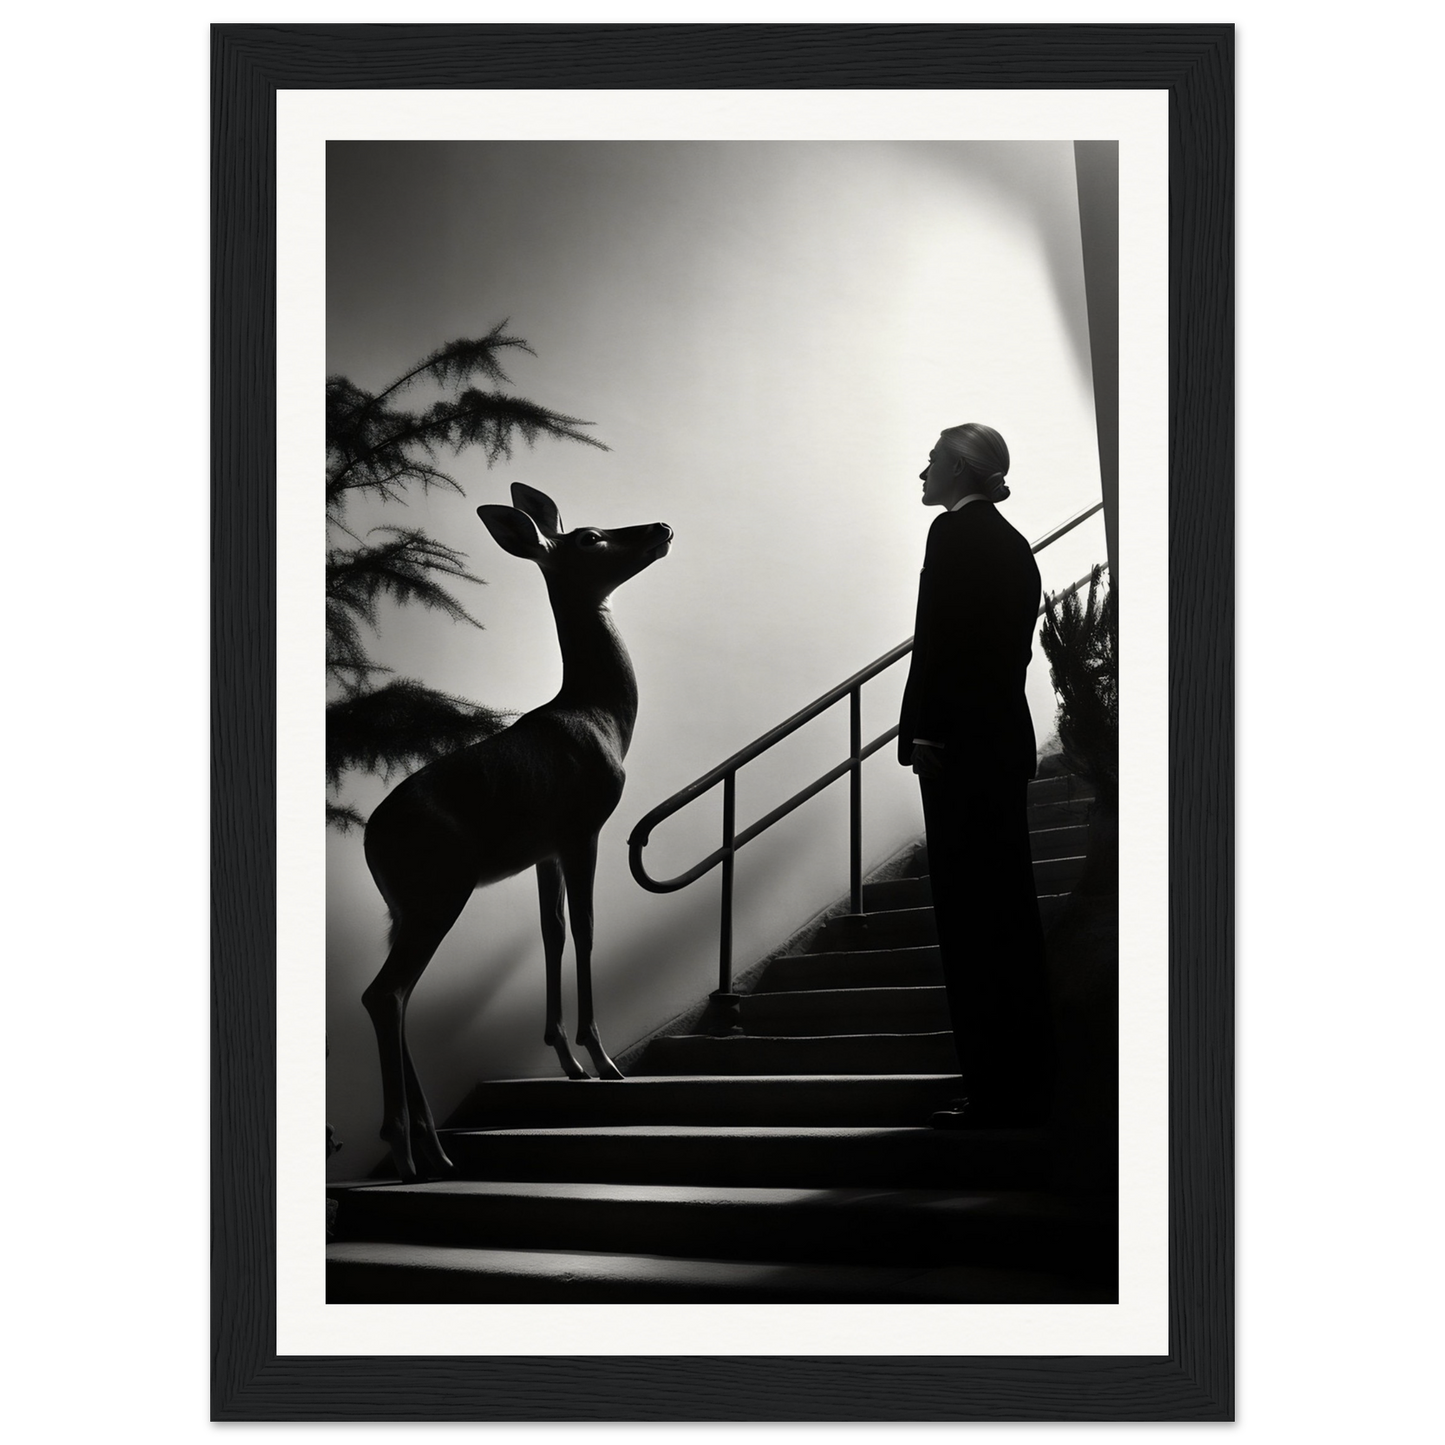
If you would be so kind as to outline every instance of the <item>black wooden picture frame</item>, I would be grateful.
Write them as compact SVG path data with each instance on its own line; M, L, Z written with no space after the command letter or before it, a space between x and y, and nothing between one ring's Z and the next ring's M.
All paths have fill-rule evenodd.
M217 25L212 32L213 742L212 1267L213 1417L218 1420L1227 1420L1233 1417L1233 28L1226 25ZM276 1356L276 94L278 89L669 88L1167 89L1169 95L1169 1352L1164 1356Z

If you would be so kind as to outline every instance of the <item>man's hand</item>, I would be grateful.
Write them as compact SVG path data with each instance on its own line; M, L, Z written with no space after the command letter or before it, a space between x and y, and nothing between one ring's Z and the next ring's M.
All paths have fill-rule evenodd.
M918 742L913 745L911 757L912 771L923 778L941 778L944 772L944 750L940 747L930 744Z

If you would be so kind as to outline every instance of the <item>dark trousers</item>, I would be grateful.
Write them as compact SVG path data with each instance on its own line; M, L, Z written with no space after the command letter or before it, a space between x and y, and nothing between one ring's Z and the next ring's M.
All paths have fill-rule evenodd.
M932 889L942 963L965 1094L988 1110L1035 1112L1046 1108L1053 1079L1053 1032L1049 1009L1045 954L1029 844L1026 780L951 769L939 778L920 778Z

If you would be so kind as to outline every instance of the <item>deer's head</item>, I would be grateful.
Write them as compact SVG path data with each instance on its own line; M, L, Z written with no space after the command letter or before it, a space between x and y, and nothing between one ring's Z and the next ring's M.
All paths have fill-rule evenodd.
M662 522L609 530L586 526L565 532L556 503L544 493L520 483L510 485L513 506L481 505L476 512L495 540L507 553L536 562L548 579L549 586L579 600L603 602L615 588L667 553L673 535L671 527Z

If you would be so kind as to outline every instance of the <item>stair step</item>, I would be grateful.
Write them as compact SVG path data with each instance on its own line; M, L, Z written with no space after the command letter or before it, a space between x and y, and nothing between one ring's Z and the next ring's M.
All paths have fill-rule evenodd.
M771 961L754 988L754 994L821 988L836 989L898 986L902 987L942 985L943 979L938 947L872 949L784 956Z
M1031 801L1028 810L1030 831L1047 827L1086 822L1093 805L1093 797L1073 800L1037 803Z
M1031 837L1039 832L1062 827L1081 827L1087 831L1087 820L1095 799L1092 790L1078 778L1070 776L1031 780L1028 791L1027 804ZM919 876L929 871L926 842L921 844L903 871L904 876Z
M893 950L912 950L937 944L937 928L932 906L891 909L857 915L842 915L828 920L809 944L809 955ZM1048 865L1049 871L1040 881L1059 891L1038 892L1038 902L1042 926L1047 931L1067 903L1069 892L1082 874L1083 860L1063 859ZM783 960L775 960L769 967L769 972Z
M1089 829L1085 824L1067 824L1036 829L1030 833L1030 843L1031 855L1036 865L1044 860L1069 856L1082 856L1087 853Z
M1030 822L1030 850L1034 862L1056 857L1086 855L1088 846L1089 826L1077 816L1048 814L1049 821L1043 821L1038 810L1032 810ZM929 857L925 844L910 859L902 876L909 878L926 876L929 871Z
M480 1084L448 1121L451 1127L487 1128L557 1125L663 1125L880 1126L917 1124L958 1092L958 1075L951 1073L926 1074L773 1076L633 1076L620 1083L556 1078L491 1081Z
M1094 795L1092 788L1085 781L1074 774L1067 773L1048 778L1031 779L1028 785L1028 800L1030 805L1069 802L1092 802Z
M931 881L927 875L900 877L885 881L863 884L862 901L865 912L932 906Z
M828 951L837 946L839 952L916 951L917 945L905 941L893 942L883 936L883 928L911 928L907 923L874 926L859 935L854 919L846 914L839 918L829 919L818 938L828 938ZM1060 862L1068 871L1068 888L1057 893L1039 892L1039 918L1045 932L1050 930L1069 902L1069 890L1076 885L1083 868L1075 857ZM878 915L867 913L866 918L871 920L896 913L932 913L931 907L906 907L906 909L887 909ZM1059 881L1046 875L1041 881L1050 887L1059 887ZM786 959L775 958L769 968L769 973ZM853 941L854 937L867 939L866 944L860 945ZM822 945L815 941L814 948L822 952Z
M1087 862L1087 857L1083 855L1051 857L1034 862L1034 876L1036 892L1041 898L1053 895L1067 895L1077 886L1083 875Z
M919 947L937 944L937 932L932 906L885 910L861 915L846 915L828 920L810 945L809 952L814 953Z
M952 1028L945 988L940 986L826 989L770 992L745 996L741 1002L741 1022L746 1034L781 1036L841 1034L858 1034L881 1029L891 1034L935 1032Z
M648 1046L634 1072L640 1074L730 1074L957 1073L959 1068L951 1030L926 1033L875 1033L814 1036L743 1036L715 1037L692 1035L655 1038Z
M1037 898L1042 928L1046 934L1063 912L1069 901L1070 893L1065 892L1054 894L1040 893Z
M609 1126L586 1128L443 1131L444 1144L462 1179L772 1187L1016 1188L1041 1182L1048 1168L1047 1137L1039 1130L934 1131L921 1120L912 1127L860 1128Z
M1085 852L1087 829L1053 828L1035 836L1043 839L1034 858L1035 890L1042 895L1071 892L1082 876L1087 860ZM863 884L863 905L866 914L931 907L933 900L931 875L923 874Z
M631 1253L697 1258L842 1264L856 1263L864 1239L870 1264L1023 1266L1052 1273L1100 1251L1097 1226L1048 1195L1014 1191L696 1186L465 1180L352 1187L328 1191L339 1203L334 1232L338 1241L400 1241L457 1247Z
M327 1301L331 1303L692 1303L702 1301L782 1303L832 1302L1081 1303L1110 1301L1114 1296L1092 1287L1039 1274L965 1266L922 1270L907 1266L807 1265L668 1258L659 1256L461 1248L398 1243L346 1242L327 1247Z

